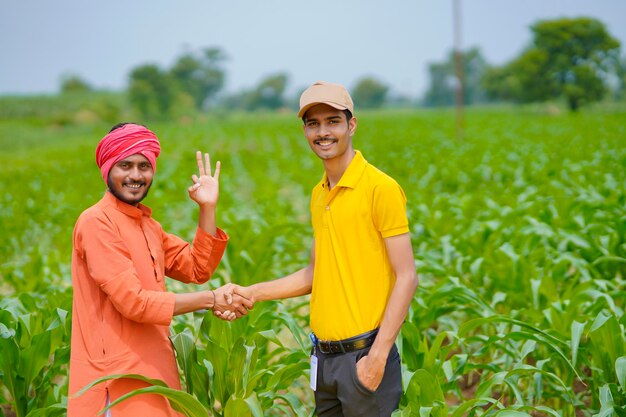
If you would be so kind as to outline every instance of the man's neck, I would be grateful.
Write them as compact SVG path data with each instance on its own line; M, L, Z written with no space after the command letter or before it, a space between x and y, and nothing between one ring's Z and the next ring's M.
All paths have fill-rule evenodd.
M324 160L324 166L325 172L328 179L330 189L334 188L337 183L338 183L350 164L356 153L353 149L348 149L342 157L330 160Z

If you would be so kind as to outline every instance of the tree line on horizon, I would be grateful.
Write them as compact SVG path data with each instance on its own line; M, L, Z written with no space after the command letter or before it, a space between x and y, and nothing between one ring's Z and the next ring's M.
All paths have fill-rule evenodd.
M583 106L609 97L615 100L626 100L626 57L620 57L620 42L610 34L603 23L596 19L583 17L539 21L531 26L532 41L518 56L502 66L489 65L478 47L459 52L462 66L463 101L465 105L499 102L526 103L561 101L573 112ZM296 108L300 90L293 98L286 95L289 75L281 71L267 76L254 87L230 94L222 93L226 77L224 66L228 56L221 48L212 47L196 52L187 52L180 56L170 68L161 68L154 64L145 64L130 70L127 92L128 99L134 110L146 119L192 113L217 108L247 110ZM455 89L459 82L459 75L455 70L456 53L452 50L444 61L428 64L429 84L424 96L417 100L406 97L389 97L389 87L383 81L371 76L361 78L350 88L353 98L360 108L379 108L383 106L424 106L429 107L452 106L455 102ZM61 93L91 90L90 85L79 76L71 75L62 80Z

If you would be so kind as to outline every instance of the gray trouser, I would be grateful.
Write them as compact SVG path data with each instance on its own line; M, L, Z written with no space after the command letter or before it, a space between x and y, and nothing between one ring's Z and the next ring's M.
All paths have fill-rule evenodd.
M363 386L358 379L356 372L356 362L368 353L370 347L352 352L326 355L317 350L315 354L318 358L317 387L315 393L316 409L318 416L328 417L332 416L359 417L369 416L388 417L397 408L402 394L401 365L399 354L395 344L390 351L382 381L376 390L372 391Z

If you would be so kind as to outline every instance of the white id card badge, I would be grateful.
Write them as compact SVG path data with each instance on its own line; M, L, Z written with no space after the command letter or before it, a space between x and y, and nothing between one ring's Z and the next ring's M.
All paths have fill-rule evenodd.
M311 360L310 381L310 386L313 391L317 390L316 389L317 381L317 375L318 359L315 355L311 355Z

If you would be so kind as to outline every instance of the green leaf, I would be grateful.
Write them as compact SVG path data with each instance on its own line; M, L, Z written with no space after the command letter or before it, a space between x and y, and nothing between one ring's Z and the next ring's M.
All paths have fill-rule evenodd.
M59 308L55 308L54 311L54 319L49 325L46 330L52 330L58 327L63 327L65 324L67 317L68 313L66 310Z
M243 400L245 401L251 411L253 416L256 417L263 417L263 410L260 404L256 395L256 393L253 393Z
M230 354L228 361L230 365L228 378L229 384L232 388L232 392L238 397L244 398L249 395L252 388L248 386L248 382L251 375L251 370L256 364L256 359L258 356L258 351L254 342L250 345L247 345L243 338L238 338Z
M447 336L447 332L440 332L435 339L431 347L428 351L425 356L424 365L424 369L433 374L435 373L435 364L438 358L442 343L446 340Z
M412 417L416 415L416 412L413 411L413 407L410 403L408 406L394 411L391 416L392 417Z
M15 336L15 330L13 329L9 329L4 323L0 323L0 338L7 339L11 338Z
M433 407L420 407L419 412L419 416L422 417L430 417Z
M243 399L231 397L227 402L224 411L224 417L244 417L251 416L252 413L247 403Z
M228 352L222 347L212 340L208 340L206 345L206 349L203 353L203 363L205 368L209 369L209 364L212 371L209 375L213 377L210 379L211 384L210 388L215 400L223 404L225 403L230 395L230 389L234 389L231 385L227 383L229 376L229 365Z
M106 381L118 379L135 379L143 381L152 385L157 386L167 387L167 384L163 380L149 378L142 375L136 374L115 374L102 377L95 380L90 383L77 392L74 396L77 397L81 395L88 390L94 386Z
M148 387L138 389L124 395L114 401L107 407L105 407L102 411L113 409L112 414L115 415L114 406L132 397L143 394L155 394L160 395L168 399L170 404L173 409L189 417L208 417L208 410L205 409L199 401L189 394L183 391L166 387L153 385Z
M271 329L267 330L258 332L258 335L261 336L267 340L272 342L281 347L284 347L283 343L280 340L274 329Z
M456 408L450 417L461 417L467 415L467 411L470 411L474 409L474 407L482 407L486 404L490 403L496 405L502 405L499 401L493 398L489 397L481 397L470 399L465 401Z
M8 390L11 396L16 402L21 400L24 394L24 385L23 378L20 374L20 359L19 348L14 338L0 338L0 370L3 374L1 380Z
M32 337L31 344L26 348L20 352L20 360L23 365L22 375L25 381L25 385L28 387L44 366L48 363L51 350L51 331L44 331L43 333L37 334Z
M297 378L301 377L306 375L306 371L310 369L310 363L301 359L299 362L281 365L268 380L265 386L265 389L278 392L289 388Z
M596 266L602 263L610 262L625 263L626 263L626 258L624 258L616 256L601 256L594 260L592 263L593 266Z
M306 408L298 396L292 392L288 392L284 394L276 393L276 397L281 399L287 403L295 415L301 416L306 414Z
M518 262L520 257L514 250L511 244L507 242L502 245L499 249L501 251L507 255L510 258L514 265L517 265Z
M599 388L599 397L601 408L599 413L594 415L594 417L604 417L613 416L615 411L614 408L614 403L609 386L606 384Z
M417 404L421 407L433 407L440 404L444 405L435 411L435 417L447 417L447 409L445 406L445 400L442 389L436 378L427 371L423 369L418 369L413 375L407 389L406 393L407 397L417 399Z
M503 383L507 373L505 371L501 371L496 373L486 380L480 383L475 393L475 396L483 398L488 397L491 392L493 386L501 385Z
M572 363L576 367L579 344L587 322L581 323L575 320L572 322L571 335L572 362Z
M503 417L532 417L530 414L518 411L512 410L502 410L495 413L494 416Z
M618 357L615 363L615 369L618 380L621 387L624 392L626 393L626 356Z
M529 409L543 412L543 413L551 415L555 417L562 417L562 414L558 412L551 408L544 406L538 406L534 407L528 407Z
M626 349L626 338L623 332L623 328L614 315L607 315L600 311L594 322L589 333L589 338L593 347L591 351L594 363L594 367L601 369L604 373L606 380L617 379L614 373L616 360L620 357L624 356Z
M176 352L177 361L184 375L187 388L187 392L191 393L194 389L193 388L192 368L195 361L195 343L193 334L189 328L185 328L182 332L176 334L170 338Z
M44 408L40 408L33 410L28 413L26 417L46 417L65 416L67 412L67 407L61 404L55 404Z

